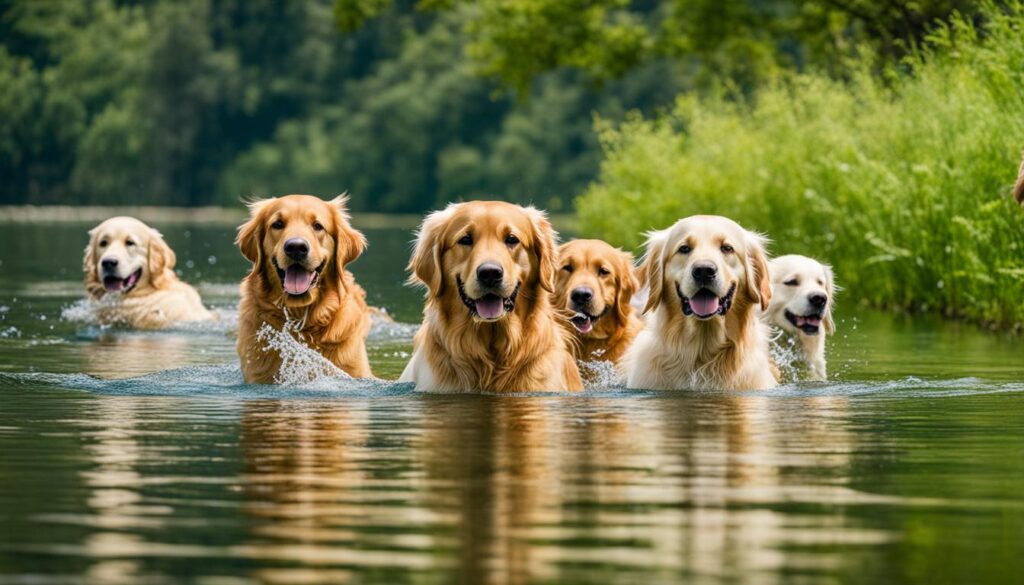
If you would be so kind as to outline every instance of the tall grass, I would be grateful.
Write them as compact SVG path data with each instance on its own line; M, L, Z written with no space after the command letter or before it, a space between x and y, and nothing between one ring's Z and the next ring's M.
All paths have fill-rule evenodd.
M645 230L667 226L677 218L699 213L723 214L773 238L772 253L803 253L833 264L847 300L878 306L941 312L1001 327L1020 327L1024 320L1024 212L1010 196L1024 143L1024 5L1015 2L1010 8L985 7L981 32L962 18L934 31L925 50L882 77L860 72L845 82L814 74L790 76L756 92L754 99L741 103L722 97L681 97L671 113L656 119L631 118L618 127L600 127L605 156L599 179L576 201L583 231L629 247L640 245Z

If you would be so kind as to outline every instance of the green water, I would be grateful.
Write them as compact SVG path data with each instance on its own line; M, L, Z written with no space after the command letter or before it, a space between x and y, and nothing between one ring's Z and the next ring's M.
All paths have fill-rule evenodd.
M967 326L858 310L855 298L840 298L839 333L832 341L829 364L837 380L826 385L790 384L768 393L653 393L601 387L579 395L510 397L422 395L396 383L323 380L298 388L244 386L237 369L232 334L237 284L246 267L232 245L233 227L158 225L176 250L182 274L221 315L220 325L156 333L105 330L61 316L80 299L81 254L88 225L0 225L0 583L507 583L1023 583L1024 568L1024 343ZM409 231L365 230L372 246L353 269L372 300L406 323L418 319L421 294L403 286ZM381 378L396 378L409 354L411 327L381 325L371 335L371 361Z

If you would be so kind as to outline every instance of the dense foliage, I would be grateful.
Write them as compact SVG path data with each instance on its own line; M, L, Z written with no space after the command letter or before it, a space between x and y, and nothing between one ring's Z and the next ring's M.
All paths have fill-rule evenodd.
M1024 132L1024 7L1016 4L1006 11L989 4L982 17L984 37L971 22L958 18L949 26L939 27L930 38L929 48L883 79L862 71L845 83L820 74L787 75L759 89L751 100L681 97L670 115L646 119L636 116L619 126L603 125L604 157L600 177L577 202L584 230L630 247L640 245L645 230L667 226L676 218L698 213L720 213L773 237L773 253L805 253L833 263L840 283L846 286L844 302L939 311L1004 326L1024 324L1024 215L1011 198Z

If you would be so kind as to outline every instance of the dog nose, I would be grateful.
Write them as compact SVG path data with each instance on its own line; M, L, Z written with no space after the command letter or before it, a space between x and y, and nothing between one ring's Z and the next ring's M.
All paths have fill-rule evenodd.
M503 277L503 270L501 266L493 263L484 263L478 267L476 272L479 283L487 287L493 287L501 284Z
M112 270L118 266L118 259L110 259L106 258L101 260L101 267L106 270Z
M293 260L300 261L305 259L309 252L309 245L303 238L293 238L286 241L284 245L284 250L286 255Z
M808 295L808 302L813 306L817 308L821 308L825 306L827 302L828 298L825 294L819 293L812 293Z
M692 276L697 283L706 284L711 282L715 277L717 273L717 268L714 264L708 263L697 263L692 270Z
M570 297L573 303L579 306L588 305L593 298L593 292L590 288L584 287L580 287L575 289L571 292Z

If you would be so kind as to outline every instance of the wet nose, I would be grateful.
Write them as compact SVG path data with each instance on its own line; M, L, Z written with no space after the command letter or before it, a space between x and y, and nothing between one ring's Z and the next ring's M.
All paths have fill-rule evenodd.
M821 293L812 293L808 295L808 302L813 306L817 308L821 308L825 306L828 300L826 295Z
M584 287L580 287L575 289L571 292L570 297L573 303L579 306L583 306L589 304L593 298L593 292L590 288Z
M476 271L478 283L486 287L494 287L501 284L503 277L503 270L501 266L493 263L484 263L479 266Z
M286 241L284 245L285 254L290 258L297 261L303 260L308 256L309 250L309 245L303 238L293 238Z
M105 258L101 260L101 267L106 270L110 270L115 269L118 265L118 260L116 259Z
M717 273L717 267L711 263L697 263L692 269L692 276L697 283L703 284L707 284L713 281Z

